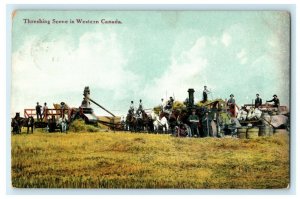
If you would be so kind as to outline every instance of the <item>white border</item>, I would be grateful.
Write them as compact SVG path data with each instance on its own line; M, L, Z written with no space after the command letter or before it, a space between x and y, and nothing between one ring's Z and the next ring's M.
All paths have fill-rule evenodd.
M85 1L80 5L44 4L35 5L21 4L17 5L7 3L23 3L23 1L4 1L4 3L1 2L1 27L6 27L6 31L1 31L1 37L3 45L6 41L6 48L1 47L1 54L6 56L6 62L1 58L1 82L0 83L2 91L6 90L6 97L1 96L1 105L0 110L7 110L1 112L0 118L6 118L5 120L1 119L1 135L7 135L0 142L2 149L1 156L2 164L0 179L5 179L4 186L1 182L1 193L15 195L49 195L92 195L96 194L103 195L111 194L118 195L250 195L292 195L297 194L296 189L296 138L296 112L299 112L299 107L296 107L296 87L297 83L296 76L297 71L296 66L296 21L297 17L296 8L296 3L293 5L285 5L290 1L272 1L272 3L278 3L282 5L266 4L213 4L221 1L208 1L212 4L183 4L179 5L174 4L170 5L164 4L136 4L132 5L124 4L113 5L113 3L122 1L110 1L111 4L93 5L95 4L84 4L92 1ZM9 128L10 122L9 116L10 111L10 78L11 74L10 67L10 60L11 52L10 48L11 42L10 38L11 28L11 12L15 9L56 9L81 10L85 9L114 10L288 10L291 12L292 30L291 38L292 42L291 64L292 62L291 75L292 84L291 91L291 122L292 126L291 141L291 185L290 189L282 190L180 190L176 189L166 190L146 190L140 189L136 190L104 189L87 189L89 190L81 189L12 189L10 186L10 138ZM40 3L40 1L32 0L26 2L35 3ZM185 3L197 3L194 1L185 1ZM255 0L253 1L246 1L246 3L259 2ZM63 1L50 1L57 4ZM231 3L241 3L236 1L231 1ZM258 1L265 3L270 1ZM64 1L64 3L69 2L75 1ZM150 1L157 3L157 1ZM2 158L3 153L4 157Z

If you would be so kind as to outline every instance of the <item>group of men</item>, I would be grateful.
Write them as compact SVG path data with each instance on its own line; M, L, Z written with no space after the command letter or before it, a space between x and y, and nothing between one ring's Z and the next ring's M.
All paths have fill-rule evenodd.
M161 98L161 102L160 106L161 112L168 111L172 109L174 101L173 97L170 97L168 101L166 103L163 98ZM140 98L138 108L136 112L138 114L139 114L144 110L143 107L142 101ZM131 114L133 114L135 110L134 101L131 101L130 108L129 106L129 111L127 111Z
M198 124L201 123L201 125L204 129L203 135L209 136L212 133L211 124L210 124L212 119L210 118L209 113L205 113L207 114L200 120L197 114L195 109L193 109L191 114L188 118L190 130L188 132L188 136L195 136L199 137L200 135L198 128ZM228 109L227 109L233 118L237 116L236 109L236 102L233 94L230 94L230 97L226 102ZM169 100L165 101L162 97L161 99L160 110L161 112L165 112L172 111L174 101L173 97L170 97ZM211 94L211 91L207 90L207 86L204 86L202 103L204 103L208 101L208 94ZM274 102L273 107L277 107L277 109L280 105L280 102L276 94L273 94L273 99L265 101L268 102ZM260 108L262 105L262 100L259 94L256 94L255 102L254 104L255 108ZM142 100L140 99L139 105L137 110L137 114L139 114L143 109ZM132 100L130 105L129 112L130 113L134 113L134 103Z
M230 112L232 116L236 116L235 109L235 101L234 96L235 95L231 94L229 100L227 101L227 105L229 108L229 112ZM265 101L268 102L272 102L274 103L273 106L274 107L278 108L280 105L280 101L277 95L275 94L273 95L273 99ZM203 99L202 101L203 103L206 102L208 98L208 94L209 94L212 92L207 89L207 86L204 86L203 95ZM258 107L262 106L262 99L261 99L259 94L256 94L255 104L254 102L255 109L256 108L260 108Z
M37 121L42 121L43 119L48 122L48 131L50 132L55 131L55 127L57 122L58 122L61 126L61 131L64 132L67 130L67 121L65 117L64 116L65 103L63 102L60 103L61 115L58 121L57 121L56 120L54 115L52 115L51 119L48 120L47 118L48 114L48 107L46 102L45 101L43 108L40 104L39 106L39 102L38 101L35 108L36 108Z
M139 116L143 110L143 104L141 98L139 101L139 105L137 111L136 112ZM134 106L134 101L131 101L130 108L129 106L129 111L127 111L131 114L134 114L135 107Z
M43 108L40 104L39 106L39 102L37 102L36 109L37 120L40 121L44 118L46 118L47 112L48 106L47 108L47 104L45 101Z
M36 108L37 121L42 121L42 119L47 119L48 109L47 103L45 101L43 108L40 104L39 106L39 102L38 101L35 108ZM62 110L61 113L61 117L64 118L64 111L63 111L65 108L65 104L66 103L62 102L60 104L60 109Z
M229 112L230 112L232 116L236 116L235 107L235 101L233 93L232 95L231 93L230 98L227 102L227 106L229 107ZM268 102L273 102L272 108L273 107L278 108L280 105L280 101L277 95L275 93L273 96L273 99L265 101ZM259 94L256 94L255 102L254 103L254 107L256 108L260 108L262 105L262 100Z
M273 107L274 107L278 108L280 105L280 101L277 95L275 93L273 96L273 99L265 101L268 102L274 102ZM255 104L255 108L259 108L262 104L262 100L259 95L260 94L256 94Z
M184 121L177 120L178 125L176 125L174 134L175 136L192 137L200 137L217 136L215 131L214 133L213 131L211 121L216 119L212 116L212 112L205 112L205 113L202 118L201 116L200 118L198 114L196 114L196 109L192 109L191 113L188 117L186 123L182 122ZM198 127L202 126L201 127L201 128Z
M192 113L188 118L189 123L190 131L188 131L188 136L195 136L199 137L200 136L198 128L198 124L200 123L203 128L203 136L208 136L212 134L211 119L210 117L209 119L208 112L200 121L198 116L195 113L197 112L194 110L192 110ZM233 94L230 94L230 98L227 100L226 104L229 109L228 110L232 117L236 117L236 108L235 110L236 104ZM273 107L278 108L280 105L280 101L277 95L275 93L272 100L266 100L266 102L273 102ZM208 99L208 94L212 93L207 88L207 86L204 86L202 103L205 103ZM260 108L262 105L262 100L259 94L256 94L255 105L254 103L255 108Z

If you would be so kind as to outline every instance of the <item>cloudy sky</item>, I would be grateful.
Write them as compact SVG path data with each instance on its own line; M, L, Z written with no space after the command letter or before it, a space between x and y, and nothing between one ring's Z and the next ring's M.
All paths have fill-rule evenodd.
M34 108L36 102L52 104L63 101L73 107L79 107L83 97L83 90L85 86L89 86L91 90L91 98L112 112L119 115L125 115L132 99L138 106L138 100L142 98L145 108L151 108L159 104L161 98L175 96L176 100L183 101L188 95L187 90L194 87L196 101L201 100L204 84L213 92L208 98L228 98L232 92L235 96L237 104L251 103L256 93L260 93L263 101L272 99L273 94L277 94L281 101L281 105L289 105L290 37L290 20L288 12L254 11L241 12L237 11L226 12L214 11L159 11L125 11L17 11L13 16L12 37L12 67L11 114L18 112L23 113L23 108ZM74 20L78 19L89 20L119 20L123 24L46 24L25 24L23 19L38 20ZM102 115L106 113L93 105L97 114Z

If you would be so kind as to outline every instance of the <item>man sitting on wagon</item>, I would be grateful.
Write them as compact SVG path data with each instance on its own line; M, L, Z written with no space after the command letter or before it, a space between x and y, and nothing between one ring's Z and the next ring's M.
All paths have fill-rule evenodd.
M140 98L139 106L137 112L138 110L138 114L142 114L140 113L143 111L143 107L142 100Z
M280 106L280 102L276 94L274 96L273 94L273 99L271 100L265 101L268 102L274 102L273 107L279 108L278 107Z
M171 111L173 106L174 100L171 96L170 99L168 101L166 106L165 107L166 110Z
M129 114L134 114L134 103L132 100L129 108L128 113Z
M255 104L255 108L259 108L262 104L262 100L259 95L260 94L256 94Z

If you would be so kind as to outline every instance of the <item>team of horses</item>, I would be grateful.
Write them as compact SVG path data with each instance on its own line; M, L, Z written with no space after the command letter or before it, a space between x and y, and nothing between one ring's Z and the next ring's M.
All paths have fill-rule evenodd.
M129 111L126 117L125 121L123 121L124 125L124 130L134 132L139 132L143 131L150 132L157 132L161 129L164 133L169 131L169 124L167 119L168 115L162 114L157 115L152 110L151 114L147 114L144 110L141 110L140 113L134 113Z
M123 122L124 126L124 130L134 132L146 132L163 133L167 134L168 133L174 133L178 128L180 124L180 121L187 121L187 119L189 115L187 111L172 110L168 111L161 111L157 114L154 110L147 114L143 109L140 113L141 114L131 112L129 111L124 121Z
M23 127L27 128L27 134L32 133L33 133L34 127L36 126L35 123L33 116L31 116L27 118L19 117L12 118L11 125L13 135L14 134L20 134L22 133L22 129ZM61 132L67 132L67 120L60 118L57 122L55 118L51 118L53 119L49 119L47 124L45 126L48 132L55 132L56 129L60 129Z

